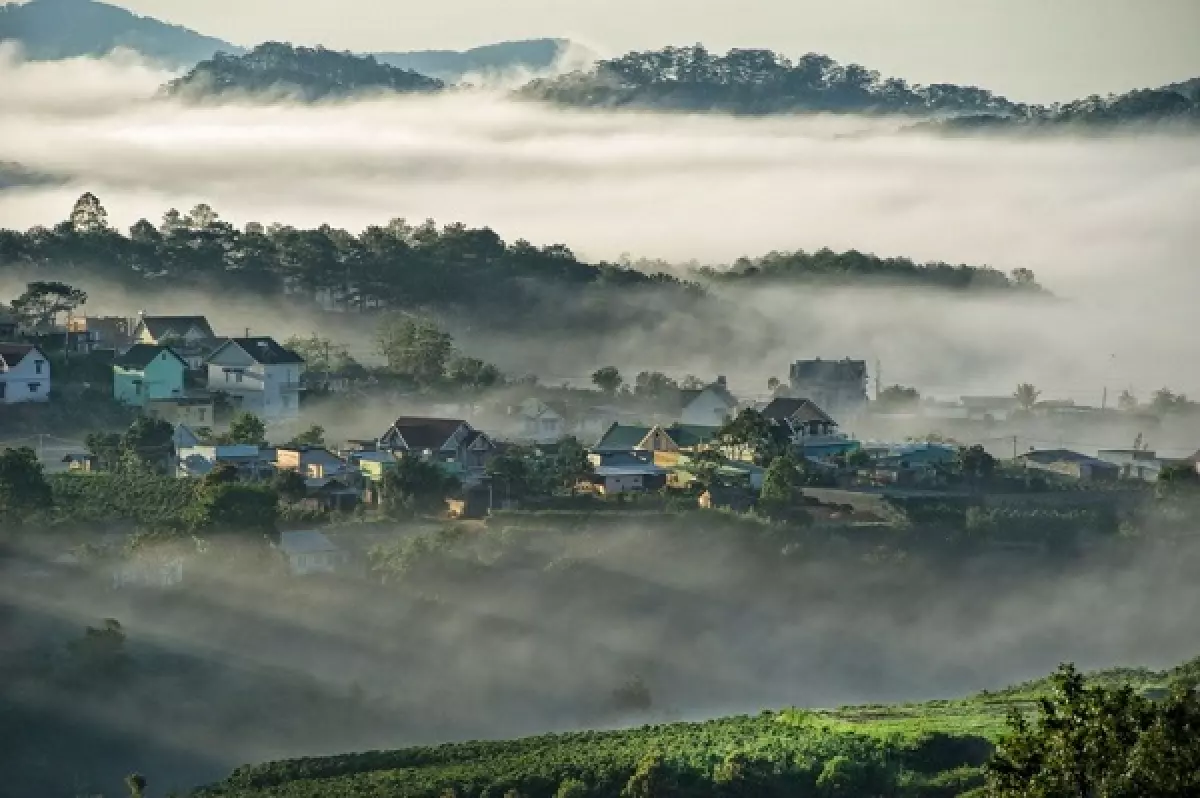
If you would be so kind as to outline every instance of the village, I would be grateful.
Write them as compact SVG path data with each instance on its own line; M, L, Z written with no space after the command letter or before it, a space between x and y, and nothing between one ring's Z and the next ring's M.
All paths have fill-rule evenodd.
M308 370L304 357L267 335L224 337L202 316L159 316L140 313L134 317L72 317L57 331L32 336L0 318L0 408L50 402L56 391L53 362L98 358L111 364L109 381L98 386L116 403L170 430L170 441L148 457L158 471L182 480L230 479L279 487L288 504L276 545L294 575L336 571L351 559L321 528L333 520L382 512L397 492L414 493L395 476L409 462L432 466L445 479L430 489L435 507L422 503L423 514L461 520L482 519L495 512L581 506L652 510L664 504L757 515L777 521L865 528L911 523L916 506L1063 507L1125 506L1167 475L1200 469L1200 456L1160 457L1137 436L1130 446L1082 452L1064 446L1030 447L1037 439L1019 431L1051 426L1061 429L1102 412L1067 402L1041 401L1033 385L1020 385L1012 396L963 396L956 402L921 400L912 388L873 386L866 361L847 358L797 360L788 367L787 380L768 380L769 395L738 398L724 376L673 383L660 374L638 381L671 383L652 393L624 386L616 368L601 369L594 375L595 391L565 391L529 384L497 394L430 402L402 394L389 397L397 412L387 422L335 441L307 418L308 393L355 402L354 377ZM90 437L86 443L39 432L29 439L0 441L0 447L31 446L46 473L84 480L120 466ZM168 568L123 570L116 582L170 583L182 578L182 566L173 558ZM1114 424L1140 429L1158 423L1151 414L1127 407L1102 411ZM860 431L910 428L917 421L935 425L940 432L889 440Z

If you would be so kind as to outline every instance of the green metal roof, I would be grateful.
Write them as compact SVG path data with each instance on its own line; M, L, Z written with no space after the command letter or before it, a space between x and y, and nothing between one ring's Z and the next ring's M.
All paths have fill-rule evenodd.
M614 450L618 451L635 449L649 433L651 428L645 426L623 425L614 423L592 449L599 450Z

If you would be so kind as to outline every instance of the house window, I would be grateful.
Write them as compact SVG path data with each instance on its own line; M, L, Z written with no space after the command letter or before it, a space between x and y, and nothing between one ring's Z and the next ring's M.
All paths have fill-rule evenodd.
M0 382L0 400L4 399L6 395L7 384L3 382Z
M43 369L46 361L40 360L35 360L35 373L39 375L43 374Z
M40 390L41 386L41 382L33 382L29 383L29 393L36 393Z
M243 380L243 376L242 372L237 372L236 375L236 382L240 384Z
M205 408L199 408L197 412L198 414L198 422L205 422L205 416L206 412Z
M225 373L226 383L230 382L231 377L231 373L227 371Z

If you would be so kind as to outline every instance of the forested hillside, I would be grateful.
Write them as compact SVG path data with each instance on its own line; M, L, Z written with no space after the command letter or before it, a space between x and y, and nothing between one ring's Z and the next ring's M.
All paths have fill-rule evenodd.
M172 67L183 67L213 56L218 51L237 53L242 50L230 43L148 17L143 17L116 6L90 0L35 0L27 3L0 6L0 39L18 43L25 57L36 60L50 60L86 56L103 56L119 48L128 49Z
M950 117L953 129L1063 124L1098 125L1171 119L1197 121L1200 117L1195 80L1156 89L1145 89L1105 98L1094 96L1063 104L1044 106L1015 102L981 88L948 84L916 85L857 64L841 64L826 55L811 53L794 60L766 49L735 49L722 56L697 45L631 53L615 59L598 61L591 70L531 82L520 92L523 96L571 106L648 108L679 111L715 111L752 115L823 112Z
M361 56L319 48L297 47L284 43L267 42L242 55L220 53L198 64L185 75L167 84L167 93L195 97L245 92L250 94L273 93L298 97L309 101L335 97L344 97L363 92L430 92L445 88L442 81L382 63L371 56Z
M692 111L721 111L744 114L764 114L798 112L941 113L1018 113L1023 107L984 89L946 84L918 86L899 78L887 78L859 64L842 64L825 55L810 53L793 61L767 49L734 49L723 55L713 54L700 44L690 47L668 47L658 51L634 52L618 58L598 61L592 70L532 82L521 91L524 96L566 105L600 107L634 107Z

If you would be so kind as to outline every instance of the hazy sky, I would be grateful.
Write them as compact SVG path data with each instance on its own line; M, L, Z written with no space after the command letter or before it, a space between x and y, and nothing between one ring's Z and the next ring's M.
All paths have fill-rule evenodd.
M278 39L356 50L462 48L499 40L544 36L567 36L607 53L702 41L714 49L735 46L770 47L794 56L809 51L823 52L920 83L951 82L980 85L1026 101L1048 101L1161 84L1200 75L1200 0L786 0L439 0L432 2L365 0L207 0L191 4L172 0L121 0L120 5L242 44Z

